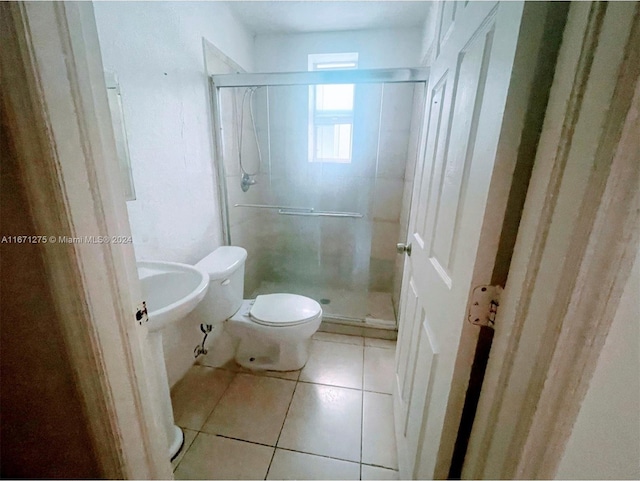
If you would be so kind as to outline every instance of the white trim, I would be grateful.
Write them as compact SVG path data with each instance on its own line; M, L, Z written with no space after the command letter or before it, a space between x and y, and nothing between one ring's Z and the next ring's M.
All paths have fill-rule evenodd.
M557 298L553 310L564 315L560 328L550 323L546 336L555 347L542 361L540 367L549 373L543 385L534 387L540 390L538 404L527 431L527 437L516 472L516 477L522 479L544 479L554 477L582 402L586 394L600 354L638 251L640 216L638 187L640 183L640 135L640 23L636 23L634 32L627 46L633 53L624 62L607 121L596 155L597 168L591 174L583 203L578 217L581 221L576 229L575 241L563 270L561 284L571 292Z
M638 3L575 3L571 6L544 125L510 271L496 321L496 333L463 472L463 478L553 478L577 414L637 250L638 228L638 189L637 138L619 137L623 128L633 131L633 124L625 124L638 74Z
M11 128L17 151L22 159L22 179L35 225L41 235L90 236L130 235L110 119L93 10L89 2L24 2L1 6L16 32L15 43L2 47L3 67L13 66L13 75L22 78L4 91L5 105L12 113ZM64 322L51 328L59 329L69 355L102 475L107 478L171 478L171 469L166 453L166 441L154 417L157 401L151 393L143 340L147 330L134 322L134 307L140 296L132 245L102 244L44 244L42 249L48 282L59 316Z

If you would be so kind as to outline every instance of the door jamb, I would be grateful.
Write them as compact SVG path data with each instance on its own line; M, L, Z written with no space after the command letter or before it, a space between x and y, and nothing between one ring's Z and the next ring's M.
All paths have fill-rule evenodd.
M57 240L41 245L47 280L62 324L54 327L60 330L71 364L101 472L105 478L171 479L172 473L166 450L166 440L154 414L159 411L146 374L151 371L144 344L146 327L135 323L135 303L141 299L132 244L59 244L58 236L81 238L85 236L130 236L130 232L109 113L98 39L92 4L83 2L20 2L0 4L2 23L8 27L0 54L3 88L3 104L17 153L21 157L21 181L24 185L34 223L40 234Z
M502 328L500 346L489 361L488 373L491 378L483 390L462 478L550 478L554 477L590 381L636 255L639 235L638 182L640 176L637 153L640 148L637 136L639 110L640 28L640 7L578 2L571 7L569 21L580 35L577 48L563 45L557 73L565 61L563 77L554 80L551 100L556 102L555 110L545 121L543 136L546 146L537 156L533 179L543 180L544 186L538 185L534 197L529 192L522 222L530 224L527 232L519 231L514 260L518 265L518 280L507 286L502 298L513 305L513 309L500 309L496 321L496 338ZM532 358L524 354L528 346L521 339L535 285L542 278L540 270L561 188L567 160L571 154L573 135L580 117L604 114L603 131L592 129L598 141L585 155L593 155L593 167L586 182L576 222L567 241L571 247L564 262L557 271L562 285L550 300L551 316L541 318L538 327L545 341ZM598 51L608 38L600 36L609 8L614 15L630 18L630 30L620 32L625 46L619 70L609 70L610 80L615 85L611 105L594 105L585 100L592 77L599 78L593 60L608 55ZM511 380L520 375L524 356L537 374L526 385L526 404L522 410L513 402L523 396ZM504 426L518 426L510 437L505 437Z

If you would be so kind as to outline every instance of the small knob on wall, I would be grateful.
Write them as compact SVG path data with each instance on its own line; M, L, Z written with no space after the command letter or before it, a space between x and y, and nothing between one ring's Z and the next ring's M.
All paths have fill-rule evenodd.
M397 253L400 254L406 253L409 257L411 254L411 248L412 248L411 244L398 243L396 246Z

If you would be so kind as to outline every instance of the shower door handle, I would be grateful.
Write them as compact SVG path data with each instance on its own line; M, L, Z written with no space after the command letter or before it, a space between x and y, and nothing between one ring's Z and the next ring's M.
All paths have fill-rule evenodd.
M409 256L411 256L412 245L410 244L398 243L396 246L397 253L400 254L406 253Z

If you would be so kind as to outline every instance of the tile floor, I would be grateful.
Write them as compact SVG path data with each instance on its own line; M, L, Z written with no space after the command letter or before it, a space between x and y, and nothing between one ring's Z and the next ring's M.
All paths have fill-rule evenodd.
M194 365L184 378L171 390L176 422L185 431L185 446L173 463L175 479L320 479L365 480L398 479L396 451L392 409L392 388L395 342L384 340L319 332L313 338L310 359L301 371L283 373L273 372L252 372L230 363L223 368Z

